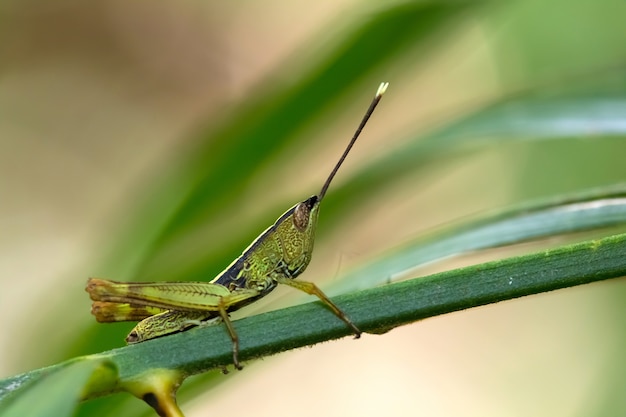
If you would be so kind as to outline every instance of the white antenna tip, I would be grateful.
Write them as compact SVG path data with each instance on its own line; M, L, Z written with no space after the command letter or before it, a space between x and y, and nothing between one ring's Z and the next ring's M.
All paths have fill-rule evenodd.
M377 91L376 96L380 97L381 96L385 93L388 87L389 83L388 82L385 82L381 83Z

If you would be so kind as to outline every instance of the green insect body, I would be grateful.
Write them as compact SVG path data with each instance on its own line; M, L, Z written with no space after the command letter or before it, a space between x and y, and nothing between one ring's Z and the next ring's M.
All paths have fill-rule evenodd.
M159 314L148 317L137 324L126 339L127 343L136 343L184 330L198 324L216 324L220 321L210 319L218 318L219 314L212 306L216 303L207 303L208 299L216 296L225 297L245 294L246 299L231 305L228 311L232 312L264 296L273 290L281 278L293 279L306 269L311 259L319 210L319 204L316 196L295 205L280 217L275 224L262 233L240 256L210 283L200 282L186 282L176 288L166 285L168 293L168 302L172 302L173 294L179 294L183 300L189 302L191 294L201 294L197 301L188 306L189 310L181 311L164 311ZM130 297L130 291L136 292L139 299L146 300L153 306L160 302L144 290L151 290L160 283L136 283L116 283L120 288L124 298ZM201 311L205 308L212 308L208 311ZM105 285L97 285L101 290ZM211 284L207 293L207 284Z
M224 322L233 343L233 362L236 368L241 369L238 357L239 346L238 337L228 314L265 296L279 284L287 285L317 297L351 328L358 339L362 331L313 283L293 280L304 271L311 260L320 204L331 182L386 89L388 84L382 83L366 114L346 149L324 184L319 194L311 197L295 205L281 216L243 251L242 255L235 260L220 274L210 282L119 282L94 278L89 278L86 290L93 301L92 311L98 322L134 321L141 320L126 338L127 343L136 343L182 331L197 325L208 325Z

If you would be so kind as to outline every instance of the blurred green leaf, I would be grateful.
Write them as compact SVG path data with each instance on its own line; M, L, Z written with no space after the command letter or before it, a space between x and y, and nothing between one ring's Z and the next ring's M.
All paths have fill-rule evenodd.
M445 148L451 146L447 141L459 142L466 137L471 137L475 140L505 141L558 139L569 138L584 138L605 137L615 135L623 137L626 133L626 99L614 92L612 96L603 96L535 97L525 97L496 103L447 125L429 135L428 140L435 146Z
M609 189L595 190L566 198L561 197L560 201L542 201L513 208L504 212L461 224L420 237L361 266L338 280L327 292L331 294L340 294L379 285L389 281L413 268L464 253L518 243L530 240L626 224L626 185Z
M375 198L377 191L391 184L403 176L429 170L435 165L445 163L452 156L490 147L501 147L508 144L522 144L530 142L569 141L582 139L602 142L626 137L626 100L620 97L567 97L568 92L562 92L562 97L535 98L533 92L527 92L529 96L513 100L505 99L454 120L423 136L407 139L405 144L391 150L377 160L365 165L341 186L336 187L324 207L325 215L331 219L336 215L340 216L350 209L353 199ZM331 227L332 223L324 226Z
M2 415L6 417L59 417L72 416L84 393L92 389L102 390L111 384L107 381L116 380L116 370L112 362L106 360L89 358L82 358L51 368L45 369L2 381L0 388L0 404L3 410ZM92 380L92 387L88 384Z

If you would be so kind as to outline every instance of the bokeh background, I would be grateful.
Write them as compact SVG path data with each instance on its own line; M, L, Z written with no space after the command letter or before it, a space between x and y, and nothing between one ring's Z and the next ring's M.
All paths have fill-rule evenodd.
M0 329L0 377L8 376L73 357L121 346L130 325L94 325L83 288L89 275L121 280L210 279L288 207L317 191L345 145L381 80L391 82L388 92L328 194L328 216L323 206L315 256L305 276L322 287L357 265L427 231L474 215L526 201L624 182L626 117L615 121L614 135L575 119L562 119L564 134L537 133L498 141L477 133L472 151L453 150L380 185L362 167L481 108L510 100L551 99L546 118L601 96L611 112L626 107L626 3L620 0L469 2L266 1L96 2L31 0L0 2ZM186 415L300 415L489 416L622 415L626 409L623 315L624 281L615 280L493 305L427 320L378 336L368 335L290 352L248 365L243 372L198 377L180 390ZM146 406L120 395L82 404L79 415L151 415ZM533 250L536 246L523 246L436 265L422 273ZM346 183L371 183L344 213L331 208ZM241 315L294 303L292 291L281 289ZM384 23L403 17L406 28L396 33ZM563 243L556 239L541 243L541 247ZM200 187L191 203L185 198Z

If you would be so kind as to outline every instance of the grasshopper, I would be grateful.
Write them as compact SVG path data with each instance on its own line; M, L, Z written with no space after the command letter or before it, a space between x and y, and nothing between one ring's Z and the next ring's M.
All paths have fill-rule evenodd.
M330 184L386 90L389 83L382 83L355 133L318 194L296 204L281 216L255 240L226 269L210 282L119 282L95 278L89 278L86 289L93 301L91 312L99 322L140 321L125 339L128 345L186 330L194 326L203 326L223 322L232 342L233 362L236 369L243 369L238 360L239 344L238 336L228 314L263 297L281 283L317 297L354 332L356 338L360 337L361 331L336 304L331 301L314 283L293 280L305 270L311 259L320 204L326 193Z

